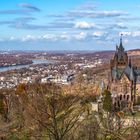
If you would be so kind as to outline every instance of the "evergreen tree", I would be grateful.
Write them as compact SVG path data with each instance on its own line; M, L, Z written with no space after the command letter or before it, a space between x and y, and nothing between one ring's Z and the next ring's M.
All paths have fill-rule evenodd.
M105 90L104 93L103 107L104 111L109 112L113 111L112 110L112 99L111 94L109 90Z

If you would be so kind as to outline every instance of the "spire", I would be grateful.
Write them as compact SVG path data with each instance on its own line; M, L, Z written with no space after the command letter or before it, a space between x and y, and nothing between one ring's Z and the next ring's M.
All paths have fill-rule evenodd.
M134 81L134 74L133 67L131 67L130 76L130 80L133 81Z
M117 71L117 66L115 64L115 66L114 73L115 71L114 75L114 79L117 80L118 76Z
M132 61L130 56L129 61L129 63L128 63L131 68L132 65Z
M120 47L122 44L122 38L123 34L121 34L120 41Z
M104 81L101 81L100 85L101 93L104 91L105 87L105 85Z
M122 42L122 38L123 34L121 34L120 40L120 44L119 48L121 51L125 51L124 50Z
M116 52L118 52L118 45L116 43Z

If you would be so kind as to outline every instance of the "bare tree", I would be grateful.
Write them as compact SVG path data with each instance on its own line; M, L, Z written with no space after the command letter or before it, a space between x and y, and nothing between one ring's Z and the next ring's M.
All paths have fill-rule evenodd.
M19 95L20 101L23 106L25 110L25 116L28 117L29 122L26 122L28 127L30 131L33 130L34 134L33 135L37 137L46 137L50 139L51 140L61 140L65 139L68 134L70 130L77 126L80 122L80 118L83 112L83 110L80 104L80 102L79 97L72 95L67 95L65 92L64 94L61 88L55 85L51 84L47 85L42 85L38 84L36 85L32 85L25 87L24 87L22 92L20 91Z

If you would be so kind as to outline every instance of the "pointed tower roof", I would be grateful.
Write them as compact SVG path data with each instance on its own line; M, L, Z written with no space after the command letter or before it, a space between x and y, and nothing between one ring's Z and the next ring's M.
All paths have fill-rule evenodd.
M115 64L114 73L114 79L117 80L118 79L117 66Z
M116 43L116 53L118 50L118 45Z
M123 52L124 50L124 48L122 42L122 38L123 34L121 34L120 40L120 44L118 49Z
M131 67L130 76L130 80L133 81L134 81L135 78L134 73L133 67Z
M101 94L103 92L105 88L105 84L103 80L102 80L100 84Z
M130 56L129 59L129 64L128 62L130 68L132 65L132 61Z

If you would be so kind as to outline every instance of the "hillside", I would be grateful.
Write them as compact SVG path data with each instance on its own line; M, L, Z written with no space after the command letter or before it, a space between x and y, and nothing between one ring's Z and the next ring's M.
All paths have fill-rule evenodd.
M140 49L132 49L134 50L129 50L128 53L129 56L139 56L140 54Z

